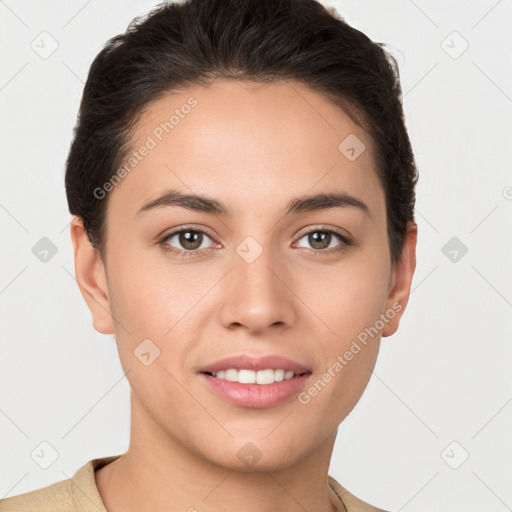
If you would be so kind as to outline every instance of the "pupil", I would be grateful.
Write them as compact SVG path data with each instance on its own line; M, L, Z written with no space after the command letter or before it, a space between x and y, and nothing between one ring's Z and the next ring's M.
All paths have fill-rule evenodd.
M310 234L310 244L316 249L328 247L330 242L330 238L331 234L330 233L322 232L315 232ZM325 240L327 240L327 244L325 244Z
M202 234L196 231L191 230L181 233L180 237L180 241L181 245L187 249L197 249L201 244L202 238ZM199 239L199 244L196 243Z

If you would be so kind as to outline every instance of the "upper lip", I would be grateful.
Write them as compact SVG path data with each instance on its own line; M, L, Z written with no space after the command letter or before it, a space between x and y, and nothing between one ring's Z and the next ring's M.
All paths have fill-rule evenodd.
M292 371L296 374L311 373L311 370L305 366L280 355L252 356L246 354L230 356L216 361L201 368L199 371L203 373L214 373L221 370L232 369L249 369L255 371L269 369L283 369L286 371Z

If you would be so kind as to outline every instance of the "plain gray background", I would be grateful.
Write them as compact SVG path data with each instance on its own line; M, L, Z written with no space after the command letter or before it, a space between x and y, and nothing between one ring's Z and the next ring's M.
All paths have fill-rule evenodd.
M398 333L383 340L377 365L363 397L340 427L329 473L359 498L387 510L412 512L503 511L512 509L512 381L511 377L512 291L512 174L511 170L512 60L512 0L465 1L346 0L322 3L335 6L346 20L374 40L387 43L400 65L406 120L420 173L416 213L419 228L418 263L410 301ZM129 387L120 365L113 337L97 334L76 283L64 185L64 167L83 86L91 62L108 38L124 31L130 20L157 5L153 1L89 0L35 2L0 1L0 38L4 61L0 73L0 225L2 234L0 276L0 498L16 495L69 477L89 459L126 452L129 438ZM45 263L35 256L44 236L55 246ZM50 462L54 449L59 457L46 469L40 466ZM45 452L46 462L34 456Z

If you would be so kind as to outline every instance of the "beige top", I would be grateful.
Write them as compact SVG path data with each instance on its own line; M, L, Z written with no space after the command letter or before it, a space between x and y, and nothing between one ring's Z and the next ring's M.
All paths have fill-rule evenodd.
M107 512L98 490L95 479L94 472L104 466L120 457L119 455L90 460L83 466L69 479L57 482L46 487L15 496L0 500L0 512ZM345 507L348 512L386 512L367 504L351 494L336 481L328 475L329 484Z

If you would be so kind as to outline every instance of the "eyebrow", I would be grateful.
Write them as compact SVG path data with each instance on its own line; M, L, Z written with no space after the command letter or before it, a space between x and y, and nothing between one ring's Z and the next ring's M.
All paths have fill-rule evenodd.
M177 206L191 210L219 216L228 216L232 215L232 209L220 201L206 196L181 192L177 190L170 190L155 199L143 205L136 214L137 216L152 209L164 207ZM302 213L340 207L353 207L358 209L369 216L370 212L369 207L361 200L345 192L332 192L294 198L287 203L285 215Z

